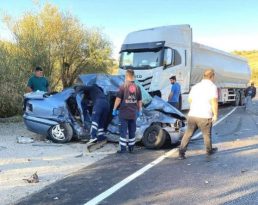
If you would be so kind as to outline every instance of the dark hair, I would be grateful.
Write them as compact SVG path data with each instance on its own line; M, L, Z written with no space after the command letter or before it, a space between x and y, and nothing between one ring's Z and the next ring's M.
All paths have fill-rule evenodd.
M176 76L172 76L168 79L173 80L177 81L176 80Z
M127 73L130 77L134 77L134 70L130 69L127 69L126 71L126 75Z
M35 69L35 71L43 71L43 70L40 66L36 66Z

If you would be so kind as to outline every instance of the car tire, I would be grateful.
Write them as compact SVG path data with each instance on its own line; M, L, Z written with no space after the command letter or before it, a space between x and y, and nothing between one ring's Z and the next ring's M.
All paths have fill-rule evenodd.
M49 130L49 139L54 142L57 143L64 143L68 142L72 139L73 135L73 130L70 124L66 123L62 123L64 124L59 124L52 126Z
M148 128L146 130L144 133L142 140L142 142L146 148L151 149L157 149L161 148L164 144L166 140L166 133L162 128L161 126L154 124L156 125L152 125Z

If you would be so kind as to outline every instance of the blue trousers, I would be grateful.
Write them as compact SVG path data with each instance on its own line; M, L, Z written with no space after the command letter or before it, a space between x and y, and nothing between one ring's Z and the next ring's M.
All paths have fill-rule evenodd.
M105 139L104 132L104 128L107 122L110 108L109 109L109 104L106 99L98 99L94 105L93 107L92 116L91 134L91 138L96 138L99 140L103 140Z
M136 120L131 120L133 119L127 120L129 119L124 119L120 118L120 124L121 122L120 129L120 138L119 143L122 151L125 151L127 146L130 148L128 149L133 149L133 148L135 144L135 140L136 124ZM127 139L127 132L128 134L129 139Z

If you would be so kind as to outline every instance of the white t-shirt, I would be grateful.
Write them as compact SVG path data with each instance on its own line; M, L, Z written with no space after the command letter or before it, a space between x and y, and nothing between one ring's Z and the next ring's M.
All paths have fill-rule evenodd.
M211 81L204 78L201 82L192 87L191 92L190 90L189 98L193 100L192 101L190 106L190 110L188 116L203 118L212 118L213 116L211 103L211 99L218 98L218 93L216 85Z

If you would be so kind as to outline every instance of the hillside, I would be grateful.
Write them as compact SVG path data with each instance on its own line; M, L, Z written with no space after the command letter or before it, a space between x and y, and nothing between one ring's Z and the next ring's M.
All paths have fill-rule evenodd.
M243 57L247 59L250 67L252 71L251 80L252 81L254 81L255 85L258 86L258 50L254 50L250 51L235 51L232 53Z

